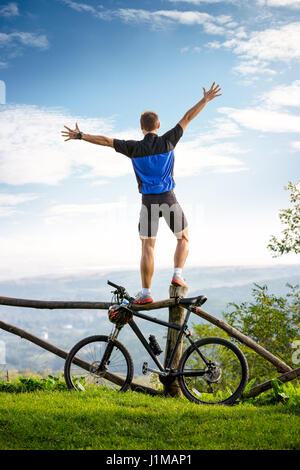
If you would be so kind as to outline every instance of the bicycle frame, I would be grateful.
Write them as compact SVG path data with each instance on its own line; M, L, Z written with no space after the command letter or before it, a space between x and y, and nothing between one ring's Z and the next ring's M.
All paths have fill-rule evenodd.
M157 357L152 350L147 340L134 320L132 319L128 324L136 335L155 363L160 371L152 371L157 373L160 375L171 375L175 377L181 375L179 372L171 372L172 363L173 363L176 352L178 348L183 335L185 335L189 341L194 347L207 366L209 365L209 362L197 347L194 342L190 337L190 334L186 334L188 320L192 311L188 307L183 324L181 326L166 322L142 313L135 311L129 309L134 316L138 317L157 324L163 325L163 326L177 330L179 333L174 347L172 351L166 367L163 366ZM189 375L189 376L205 374L206 370L186 372L184 375Z

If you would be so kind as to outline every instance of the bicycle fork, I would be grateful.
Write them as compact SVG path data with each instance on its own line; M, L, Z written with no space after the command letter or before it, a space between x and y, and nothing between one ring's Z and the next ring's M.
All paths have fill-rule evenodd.
M108 342L101 361L97 370L99 372L104 372L102 371L106 369L106 366L109 362L110 357L112 353L114 346L114 342L117 338L122 328L122 326L116 326L118 325L114 326L108 338Z

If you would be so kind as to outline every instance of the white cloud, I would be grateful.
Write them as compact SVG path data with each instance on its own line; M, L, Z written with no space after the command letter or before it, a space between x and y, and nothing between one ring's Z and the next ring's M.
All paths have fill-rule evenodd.
M96 180L92 182L92 185L95 186L105 185L109 183L109 181L107 180Z
M197 137L196 140L199 145L206 145L214 143L218 140L230 139L235 137L241 134L240 127L236 123L231 120L227 118L220 117L214 119L209 125L210 129L205 132L200 133Z
M220 49L222 47L222 43L221 43L218 41L214 41L207 43L206 46L211 48L214 49Z
M181 53L185 53L189 52L200 53L202 50L203 49L199 46L185 46L184 48L183 46L180 50Z
M207 170L215 172L219 171L224 172L225 168L228 173L238 171L243 171L245 168L243 162L237 158L247 152L247 150L241 149L236 143L230 142L211 143L205 142L205 136L201 137L189 142L184 142L176 147L176 177L196 176Z
M14 2L12 2L2 6L0 8L0 16L7 17L18 16L19 14L18 5Z
M221 167L214 170L213 173L222 173L220 174L234 173L244 171L248 171L248 168L246 167L240 166L242 167L235 167L237 168L232 167L232 168L223 167L223 168Z
M60 0L67 6L79 12L87 12L99 19L106 20L110 20L114 18L118 18L127 23L146 23L153 28L162 28L171 25L181 24L184 25L202 25L206 33L220 35L226 34L229 28L236 26L236 23L232 23L232 17L228 15L222 15L214 16L206 13L195 11L162 10L152 11L143 9L125 8L121 8L114 10L105 9L101 8L101 10L87 4L74 2L73 0Z
M0 47L9 47L21 45L24 46L36 47L42 49L46 49L50 46L47 37L44 35L40 35L35 33L21 32L15 32L13 33L0 33Z
M207 34L218 35L222 35L226 34L226 32L225 28L220 26L213 23L208 22L203 25L204 29L204 30Z
M300 59L300 50L298 46L300 39L300 22L295 22L259 31L246 32L244 27L233 21L231 15L212 15L207 12L171 10L158 10L152 11L143 9L125 8L114 10L100 10L83 3L78 3L71 0L61 0L68 6L78 11L86 11L101 19L109 19L118 18L127 23L146 23L153 28L164 28L169 25L200 25L206 34L226 36L227 40L223 42L213 41L206 45L216 49L224 48L232 50L242 61L232 69L243 76L254 76L260 74L267 74L271 77L277 73L269 64L274 61L281 61L288 62ZM219 0L169 0L169 3L183 3L197 5L204 3L219 3ZM183 52L191 51L199 52L199 47L187 46L179 49ZM296 4L296 0L285 3ZM229 3L239 4L237 2L228 0ZM284 4L283 0L278 3Z
M126 213L130 220L133 214L137 214L137 202L131 208L131 206L126 199L122 198L118 201L114 202L96 203L56 204L50 207L42 216L46 224L51 225L59 223L67 224L69 226L76 223L85 224L91 224L95 222L98 224L100 220L105 220L107 226L112 227L118 224L118 222Z
M293 22L274 28L270 28L259 31L253 31L248 34L241 30L242 35L238 36L236 31L232 31L233 37L223 42L214 41L207 44L207 46L216 49L224 48L230 50L241 59L241 63L233 69L243 75L264 73L275 74L275 71L268 67L269 63L281 61L287 63L300 59L300 50L299 46L300 40L300 22ZM247 37L242 37L244 33Z
M16 54L16 51L19 55L25 47L32 47L37 48L41 50L45 50L49 48L49 43L46 35L19 31L20 32L8 33L4 33L0 32L0 47L4 51L4 55L9 53L11 48ZM9 65L5 57L1 57L0 64L0 69L5 68Z
M287 106L296 107L300 107L300 80L296 80L290 85L278 85L268 92L263 93L260 98L260 100L264 101L267 105L275 107Z
M300 107L300 81L296 80L289 85L282 84L258 95L252 107L242 109L227 107L218 108L218 112L226 116L224 123L228 126L230 122L235 124L252 130L256 130L262 132L287 133L299 133L300 127L300 115L290 113L283 109L286 107ZM291 146L297 149L297 141Z
M205 31L210 34L225 34L225 28L218 25L231 21L231 17L223 15L217 16L213 16L209 14L196 11L188 11L166 10L151 11L139 9L118 9L117 15L126 22L146 22L154 26L163 26L166 24L199 25L203 26Z
M16 210L16 206L24 203L38 198L38 195L30 193L21 193L17 194L5 193L0 193L0 217L6 217L17 213L20 212Z
M8 206L1 206L0 204L0 217L8 217L12 215L14 215L18 212L13 208Z
M291 8L298 9L300 8L300 0L257 0L257 2L260 6L275 7L287 7Z
M124 208L126 205L124 201L120 201L118 202L101 203L91 204L58 204L51 207L48 212L48 215L52 216L75 217L85 215L102 215L106 212L112 210L120 208Z
M300 38L300 22L295 22L276 28L272 28L261 31L255 31L251 33L249 40L245 41L234 38L223 43L224 48L232 49L234 53L242 57L253 59L254 58L267 61L280 60L288 62L292 59L300 59L300 50L298 46Z
M108 177L116 177L132 174L132 165L129 159L110 148L77 141L64 142L60 134L65 124L72 128L77 120L80 128L91 134L106 135L118 138L141 140L142 136L138 130L130 129L117 132L111 119L94 119L72 116L58 109L39 108L35 106L23 105L2 105L0 113L0 137L1 141L0 156L0 182L13 185L36 183L55 185L72 176L82 178L89 178L97 180L102 180ZM210 130L191 141L179 143L178 151L183 157L182 163L177 163L184 167L184 158L189 158L190 152L195 156L190 160L188 167L181 173L185 175L192 175L199 172L204 168L210 168L218 165L231 167L242 164L235 158L230 156L232 151L235 156L242 153L234 144L224 146L224 152L221 146L212 145L218 139L233 137L239 132L234 124L220 118L212 124Z
M74 170L87 175L89 170L92 177L115 177L129 173L131 169L130 161L116 153L111 149L77 141L64 142L60 134L64 125L74 126L74 122L78 120L80 127L92 134L103 134L110 135L113 128L112 120L106 119L90 119L71 116L58 109L39 108L35 106L24 105L8 106L1 106L0 117L0 137L1 141L0 156L0 182L15 185L31 183L40 183L54 185L69 177ZM136 138L136 133L128 131L127 138ZM118 133L118 137L122 138L122 133Z
M37 194L27 193L12 194L8 193L0 193L0 205L8 206L12 206L36 199L38 196Z
M275 75L276 73L277 72L273 70L266 66L268 62L262 62L258 60L251 60L247 61L243 61L238 65L233 67L233 70L244 76L248 76L253 74L257 74L266 73L271 75Z
M102 12L91 6L87 4L78 2L74 2L73 0L60 0L65 4L76 11L81 12L87 12L92 14L92 15L101 19L107 19L106 15Z
M224 107L217 110L235 121L240 125L249 129L265 132L283 133L287 132L294 133L299 133L300 125L300 116L267 109L258 106L257 107L241 109Z
M299 150L300 152L300 141L293 141L295 142L291 142L291 146L294 150L298 151Z
M197 5L204 4L208 4L225 3L231 3L235 0L168 0L168 2L173 3L185 3Z

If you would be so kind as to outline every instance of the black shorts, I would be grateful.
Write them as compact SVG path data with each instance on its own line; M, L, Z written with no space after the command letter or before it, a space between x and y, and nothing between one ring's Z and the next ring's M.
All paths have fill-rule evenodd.
M140 213L140 217L138 227L140 238L156 238L159 224L159 218L163 217L174 234L182 232L188 225L186 218L180 205L177 200L173 190L159 194L146 194L142 196L142 205Z

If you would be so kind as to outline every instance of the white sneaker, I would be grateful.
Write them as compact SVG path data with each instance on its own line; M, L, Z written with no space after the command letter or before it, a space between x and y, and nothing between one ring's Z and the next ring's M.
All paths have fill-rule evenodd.
M142 294L142 291L140 291L135 297L135 301L134 299L133 304L145 304L153 302L153 299L150 294Z
M172 285L176 286L187 287L187 283L186 285L185 280L182 275L173 273L173 277L171 283Z

